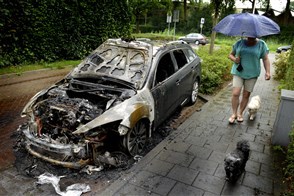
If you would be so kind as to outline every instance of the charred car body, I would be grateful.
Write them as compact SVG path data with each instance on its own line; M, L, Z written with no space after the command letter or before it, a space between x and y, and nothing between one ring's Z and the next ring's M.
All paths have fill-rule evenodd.
M29 121L20 129L24 136L23 143L30 154L49 162L71 168L79 169L89 164L99 165L106 162L112 165L119 166L119 162L114 155L120 156L117 150L122 151L134 156L142 152L147 140L155 129L178 107L188 102L196 103L201 73L201 65L200 60L189 45L181 41L172 42L161 46L157 46L143 41L126 41L119 39L109 39L95 50L63 79L51 87L36 94L23 109L22 116L29 116Z

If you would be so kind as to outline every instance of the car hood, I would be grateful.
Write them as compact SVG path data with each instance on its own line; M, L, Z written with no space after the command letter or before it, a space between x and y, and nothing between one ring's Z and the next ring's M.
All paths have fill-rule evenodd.
M138 89L142 88L148 74L150 68L152 55L152 48L150 44L143 42L129 42L131 43L123 42L118 43L114 40L109 40L100 46L82 62L70 73L70 77L76 78L81 77L86 77L96 75L103 76L107 76L118 79L126 81L133 84Z

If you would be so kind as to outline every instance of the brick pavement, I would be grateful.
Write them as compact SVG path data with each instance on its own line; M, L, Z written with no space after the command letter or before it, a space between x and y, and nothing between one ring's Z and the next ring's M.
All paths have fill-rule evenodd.
M228 119L231 114L230 100L232 87L230 85L224 89L205 105L200 112L196 112L175 131L156 147L135 166L130 170L128 175L123 176L108 187L101 195L206 195L278 195L284 188L282 183L281 172L274 167L274 156L271 147L271 139L273 126L279 102L278 84L275 80L264 81L264 69L259 79L252 95L260 95L262 102L262 107L254 121L249 121L246 113L244 122L231 125L228 124ZM251 148L250 157L246 166L246 170L235 185L225 182L225 175L223 163L225 155L234 149L236 144L240 139L245 139L249 140ZM274 54L270 54L271 62L274 58Z

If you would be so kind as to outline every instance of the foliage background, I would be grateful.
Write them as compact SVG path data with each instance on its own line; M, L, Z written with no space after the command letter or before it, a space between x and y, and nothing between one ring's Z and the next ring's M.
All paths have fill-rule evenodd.
M214 51L213 55L209 55L208 52L209 48L207 47L201 47L196 53L201 57L202 61L202 72L201 85L200 92L204 93L205 94L212 94L214 93L216 89L221 88L222 84L231 79L232 79L230 72L232 64L232 62L227 58L228 54L231 49L232 48L228 46L224 46Z
M291 50L287 50L289 51L277 55L276 60L274 63L275 69L275 73L274 77L275 79L280 81L280 89L294 90L294 51L293 49ZM294 40L292 43L292 48L294 47Z
M130 35L131 15L126 0L101 0L98 2L94 0L72 0L74 1L63 0L0 0L0 67L8 65L21 64L28 62L45 61L49 62L62 59L80 59L99 45L106 39L110 37L121 37Z

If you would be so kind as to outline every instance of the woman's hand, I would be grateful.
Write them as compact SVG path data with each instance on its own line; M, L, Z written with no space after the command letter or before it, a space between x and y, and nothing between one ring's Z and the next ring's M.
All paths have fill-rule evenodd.
M234 61L237 65L238 64L240 63L240 57L236 57Z
M263 59L263 62L265 70L265 80L270 80L271 77L270 72L270 61L268 57L268 54L266 54Z
M270 80L271 78L271 77L270 73L265 73L265 80Z
M240 62L240 57L235 57L235 54L232 52L231 52L228 57L230 60L237 64L241 63Z

